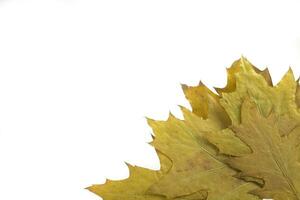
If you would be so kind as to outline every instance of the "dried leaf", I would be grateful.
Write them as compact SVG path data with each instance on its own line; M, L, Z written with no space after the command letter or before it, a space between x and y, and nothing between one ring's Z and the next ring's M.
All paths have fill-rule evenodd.
M183 84L182 88L187 99L189 101L192 108L193 113L204 119L208 118L212 121L219 124L220 128L224 128L228 127L231 123L231 121L229 117L223 107L221 106L220 101L220 97L207 88L201 81L198 86L191 87Z
M296 121L297 126L292 130L286 129L285 133L281 133L282 129L278 126L278 122L282 117L285 118L286 116L277 117L274 111L266 118L261 115L255 103L249 99L246 99L242 105L242 119L241 124L233 127L233 129L237 136L243 141L252 149L252 153L241 157L229 158L228 162L232 167L241 171L241 176L258 178L264 181L264 186L251 192L263 198L272 198L276 200L296 200L300 199L300 165L299 161L300 151L300 118ZM287 127L290 124L295 124L294 119L289 118L285 120Z
M156 195L146 194L149 187L160 179L162 175L168 171L172 165L172 163L167 157L160 153L158 153L160 159L161 167L160 171L151 170L140 167L135 167L128 164L127 165L129 169L129 178L124 180L119 181L115 181L107 180L105 184L98 185L94 185L87 188L89 190L105 199L112 200L121 200L119 199L130 200L136 199L145 200L163 200L166 198L161 195Z
M128 179L117 181L108 181L104 184L91 186L88 189L107 200L127 199L156 200L165 200L169 199L180 200L256 200L266 198L274 198L274 200L300 200L300 165L299 161L300 127L300 116L298 107L300 106L300 87L290 69L276 86L273 85L268 69L262 71L258 69L242 56L227 71L227 85L223 88L216 88L217 94L209 90L202 82L197 86L190 86L182 85L185 96L191 105L192 111L181 106L184 119L180 120L170 114L169 118L165 121L159 121L148 119L148 123L152 127L154 134L152 144L158 153L161 165L161 169L157 171L129 165L130 175Z
M180 120L171 115L167 121L159 121L149 120L149 125L154 129L155 137L153 144L155 148L167 155L172 160L173 165L168 174L165 175L148 190L153 194L162 194L169 198L174 198L204 190L208 192L207 200L220 200L218 199L229 200L238 199L253 200L257 198L247 193L258 186L251 183L246 183L234 177L236 172L223 163L224 157L218 154L216 149L212 145L202 138L204 133L207 131L219 130L219 127L215 125L214 121L203 120L194 114L184 109L185 120ZM222 182L222 187L219 186Z
M236 78L236 74L242 71L242 67L241 66L246 59L242 55L241 59L236 60L231 66L231 67L227 69L227 85L223 88L215 88L218 93L218 94L222 95L222 93L229 93L235 91L236 87L236 82L237 82ZM249 62L247 62L247 65L254 70L257 74L262 76L265 80L269 86L271 86L273 85L271 77L267 68L264 70L260 70L254 66L254 65Z
M241 105L245 98L249 95L254 100L262 114L266 117L270 112L272 108L274 111L277 115L288 114L292 117L298 116L297 107L295 100L295 95L297 86L297 82L294 78L293 73L291 69L287 72L279 84L274 87L270 86L264 77L257 73L255 71L252 64L246 59L242 57L238 62L239 66L240 66L239 71L235 73L236 87L234 91L229 93L223 93L220 102L230 117L232 124L236 125L240 123L240 119Z

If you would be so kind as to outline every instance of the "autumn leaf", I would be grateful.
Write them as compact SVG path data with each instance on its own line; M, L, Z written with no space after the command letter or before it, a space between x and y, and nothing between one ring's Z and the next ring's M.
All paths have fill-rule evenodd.
M247 193L258 186L251 183L246 183L234 177L236 171L228 167L224 162L224 157L218 154L217 150L208 142L202 138L205 131L219 130L219 127L215 125L214 121L203 120L191 112L183 108L184 115L186 116L185 120L179 120L171 114L167 121L160 121L148 120L149 124L153 129L155 136L153 144L155 148L169 156L173 163L173 165L169 172L150 188L149 192L153 194L162 194L170 199L204 190L208 192L207 200L217 200L221 199L226 200L243 199L248 200L257 198ZM247 147L243 146L244 151L249 151ZM219 186L222 181L222 187Z
M119 181L115 181L107 180L105 184L98 185L94 185L87 188L89 190L105 199L114 200L118 200L122 199L127 200L131 199L150 200L164 200L165 198L160 195L155 195L147 194L147 190L151 185L159 180L161 176L169 170L172 165L172 163L167 157L160 153L158 153L160 160L161 168L159 171L151 170L140 167L134 166L127 164L129 171L129 178L124 180Z
M104 184L93 185L87 189L107 200L115 200L119 199L130 200L138 199L143 200L165 200L169 199L180 200L255 200L266 198L272 198L276 200L300 200L300 173L299 152L300 116L299 112L300 100L300 85L295 79L291 68L277 85L273 85L268 69L260 70L242 56L227 69L227 85L223 88L215 88L217 93L212 92L201 82L196 86L182 85L183 91L193 110L181 107L184 119L179 119L171 114L166 121L148 119L148 123L152 129L154 139L151 143L158 153L161 166L159 171L128 165L130 173L128 179L116 181L108 181Z
M236 87L236 84L237 80L236 75L243 70L244 67L241 66L247 64L249 69L252 71L256 72L256 74L262 76L265 80L268 85L271 86L273 85L272 81L268 68L264 69L265 70L260 70L257 68L252 64L244 57L242 56L241 58L237 60L232 64L230 68L227 68L227 85L223 88L219 88L215 87L215 91L216 90L218 94L222 96L223 93L229 93L235 91Z
M142 200L168 200L164 195L154 194L150 194L148 191L149 187L155 183L165 174L171 169L172 163L170 159L159 151L157 151L160 161L160 170L152 170L136 166L133 166L127 163L126 163L129 169L129 176L127 179L118 181L107 180L104 184L93 185L87 188L90 191L100 196L105 199L112 200L121 200L119 199L128 200L135 200L133 199ZM176 200L206 200L207 195L207 191L198 191L191 194L186 195L176 198Z
M242 105L241 118L242 120L240 125L232 127L237 136L248 145L252 149L252 153L241 157L230 158L228 162L232 167L241 171L241 176L252 177L261 179L265 182L262 188L255 189L252 193L258 195L262 198L272 198L276 200L296 200L300 199L300 165L299 161L300 151L300 118L295 122L299 125L292 130L286 129L280 129L278 126L278 121L288 116L281 116L279 117L273 112L266 118L260 114L256 104L248 99L246 99ZM285 121L287 127L290 124L295 124L294 119L287 118Z
M240 71L234 74L235 78L235 87L234 91L227 93L222 93L222 97L220 102L230 117L232 124L240 124L240 115L241 105L245 97L251 96L257 105L262 114L266 117L270 112L273 108L277 116L278 115L287 114L287 113L293 117L299 116L299 112L296 110L297 106L295 100L295 95L297 86L297 82L294 78L293 73L291 69L287 72L281 81L275 87L271 86L269 82L260 74L258 74L252 66L253 66L248 60L242 57L238 62L240 67Z
M219 127L222 128L228 127L231 123L231 121L228 115L220 103L220 96L214 93L209 89L201 82L200 82L198 86L189 86L182 84L182 88L184 93L192 108L193 113L204 119L208 118L216 123L219 123Z
M204 136L205 134L205 139L209 139L211 143L217 142L219 143L218 147L221 153L238 156L245 153L250 151L248 147L243 143L236 138L235 135L226 129L231 125L230 119L226 112L220 103L220 97L211 91L201 82L200 82L198 86L191 87L191 86L182 85L183 90L192 107L192 113L183 107L181 107L185 120L186 124L191 124L197 127L197 134ZM200 111L201 104L205 108ZM235 65L232 66L235 67ZM219 141L222 140L222 142Z

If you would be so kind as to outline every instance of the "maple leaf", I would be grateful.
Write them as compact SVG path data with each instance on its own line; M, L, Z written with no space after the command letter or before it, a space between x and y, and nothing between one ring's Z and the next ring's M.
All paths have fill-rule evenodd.
M129 178L124 180L119 181L115 181L107 180L105 184L98 185L94 185L87 188L90 191L106 199L115 200L126 199L130 200L134 199L147 200L164 200L165 198L160 195L155 195L147 194L148 188L154 183L159 180L163 173L165 173L169 170L172 165L171 161L165 156L161 153L157 152L159 157L161 166L159 171L146 169L141 167L133 166L127 163L126 163L129 169Z
M200 82L198 86L191 87L191 86L182 85L182 87L186 97L189 101L192 108L193 115L188 110L181 107L186 123L195 122L198 128L198 134L205 135L205 139L209 139L209 140L213 145L215 142L219 143L218 147L221 153L237 156L250 151L248 147L243 143L238 140L233 136L235 135L226 129L226 128L230 126L231 122L229 117L224 109L220 103L220 97L211 91L201 82Z
M216 88L217 94L208 89L202 82L195 86L181 85L184 93L192 108L192 112L181 106L184 119L178 119L171 114L166 121L159 121L148 119L148 124L152 127L154 134L154 139L151 143L158 153L161 167L158 171L128 165L131 174L127 179L118 181L108 181L104 184L91 186L88 189L107 200L127 199L156 200L165 200L169 199L182 200L255 200L267 198L296 200L300 200L300 173L299 152L300 116L298 107L300 107L300 85L294 78L291 68L277 85L273 85L268 69L261 71L246 59L242 57L227 68L227 85L223 88Z
M265 77L260 76L254 69L251 63L243 58L239 61L241 67L234 74L235 79L230 81L235 86L223 91L221 103L230 116L233 122L233 127L223 130L237 136L245 143L249 146L253 153L240 157L230 158L228 164L242 172L238 176L247 181L254 181L262 186L264 189L257 189L251 192L263 198L271 198L281 200L286 199L299 200L299 187L300 177L294 174L299 168L298 139L300 120L298 108L300 100L300 87L295 80L291 68L282 79L274 88ZM207 139L217 146L224 154L234 155L236 152L229 154L221 140L223 135L217 135L221 138L217 138L212 134L207 134ZM254 106L257 113L253 113L243 107L250 98L252 102L252 107ZM251 120L252 126L246 130L236 127L245 127ZM250 119L250 114L257 116ZM270 144L269 139L276 142ZM266 127L270 128L267 130L261 130ZM258 137L255 133L260 135L265 137ZM270 159L274 161L270 166ZM263 119L268 116L268 120ZM240 121L243 124L239 125Z
M166 154L172 160L173 164L169 172L162 177L157 183L150 187L149 192L153 194L162 194L170 199L194 193L198 191L208 191L207 200L233 200L238 199L253 200L257 198L247 193L258 186L251 183L246 183L234 177L236 171L230 168L223 162L224 157L218 154L216 149L202 137L205 132L218 129L214 121L203 120L191 112L186 109L182 108L185 116L185 120L180 120L171 115L167 121L160 121L148 120L149 125L153 128L155 138L153 142L153 146L160 151ZM248 147L243 146L246 152ZM222 187L219 186L222 182Z
M227 85L223 88L219 88L215 87L215 91L216 90L218 94L222 95L222 93L229 93L235 91L236 87L236 84L237 80L236 75L244 69L241 66L241 65L246 64L248 65L248 69L254 70L257 74L262 76L265 80L268 85L271 86L273 85L272 81L268 68L264 69L265 70L260 70L257 68L252 64L244 57L242 56L241 58L237 60L232 64L230 68L227 68Z
M228 127L231 123L230 119L223 107L221 106L220 101L220 96L219 96L214 93L209 89L200 81L199 85L193 87L182 84L182 88L186 98L189 101L192 108L193 113L204 119L205 119L209 118L210 120L214 121L219 124L220 128Z
M237 61L239 67L239 71L234 74L235 80L234 78L235 84L234 90L229 92L230 93L223 92L220 102L230 117L232 124L239 124L240 122L241 105L243 101L247 96L251 96L257 105L262 114L266 116L270 113L271 109L274 109L274 112L278 115L286 114L287 113L293 117L297 117L299 113L296 108L295 93L296 93L297 83L294 78L293 73L291 69L287 72L280 82L275 87L271 86L267 77L257 73L252 64L246 59L243 57Z
M300 200L300 165L299 161L300 151L300 137L300 118L297 119L298 126L291 130L289 128L283 129L278 126L279 122L283 117L287 127L291 124L295 124L294 120L285 115L279 117L273 112L266 118L261 115L256 104L248 99L247 99L242 103L241 120L242 118L241 124L233 127L235 134L251 148L252 153L245 155L241 157L229 158L228 162L232 167L241 171L241 176L252 177L262 179L264 183L262 188L255 189L252 193L264 198L272 198L276 200Z
M87 188L90 191L100 196L105 199L112 200L118 200L122 199L127 200L132 200L136 199L141 200L168 200L164 195L154 194L150 194L148 191L149 187L159 180L162 176L170 170L172 163L170 159L159 151L157 151L158 156L160 160L160 170L152 170L136 166L133 166L127 163L126 164L129 169L129 176L127 179L118 181L107 180L104 184L93 185ZM176 200L206 200L207 196L207 191L199 191L191 194L186 195L176 198Z
M295 80L291 69L287 72L279 83L274 87L267 68L262 71L259 70L245 58L241 57L239 60L235 61L229 69L227 69L228 77L227 87L221 89L216 87L221 96L219 101L223 108L225 109L231 120L233 125L236 125L240 123L241 106L244 99L250 96L257 105L259 110L264 116L268 116L272 109L279 116L284 114L289 116L291 118L299 118L299 113L297 108L300 103L300 86ZM221 153L235 156L236 155L241 155L241 150L233 148L228 149L223 147L225 143L220 140L225 136L223 133L234 135L231 129L222 129L219 134L207 134L207 139L218 147ZM292 130L296 124L289 124L288 128L284 119L278 121L280 129L285 129Z

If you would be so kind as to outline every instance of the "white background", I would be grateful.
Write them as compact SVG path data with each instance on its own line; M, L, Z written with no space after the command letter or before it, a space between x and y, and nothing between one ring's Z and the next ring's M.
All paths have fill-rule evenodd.
M177 105L189 106L181 91L180 83L195 85L201 80L210 88L214 86L223 87L226 80L225 67L229 67L233 61L244 55L254 64L260 68L269 67L275 84L291 65L297 78L300 73L300 7L296 1L241 1L216 1L212 0L202 1L153 0L149 1L137 0L108 1L94 0L0 0L0 200L93 200L100 199L83 188L92 184L103 183L106 178L115 179L124 178L129 174L123 161L154 169L160 168L154 151L146 142L151 141L151 130L146 126L145 116L157 119L165 119L170 109L175 115L180 116Z

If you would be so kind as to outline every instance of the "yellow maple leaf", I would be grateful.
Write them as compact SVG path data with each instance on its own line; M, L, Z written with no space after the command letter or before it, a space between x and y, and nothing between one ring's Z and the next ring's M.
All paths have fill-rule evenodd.
M300 165L299 161L300 151L300 118L296 119L292 119L285 115L279 117L273 112L266 118L260 114L256 104L248 99L246 99L242 105L241 117L242 119L241 124L233 127L232 128L238 137L243 141L251 148L252 152L241 157L229 158L228 162L232 167L241 171L240 176L252 177L264 180L263 181L263 187L252 191L252 193L258 195L262 198L272 198L276 200L296 200L300 199ZM284 118L286 128L280 127L278 121L282 120ZM299 125L290 130L289 126L296 124L295 123Z
M180 120L171 115L167 121L159 121L149 120L149 124L154 129L155 138L153 142L153 146L167 155L172 160L173 165L169 172L162 177L157 183L150 187L149 192L153 194L161 194L171 199L201 191L207 191L208 195L207 200L236 200L242 198L246 200L254 200L256 198L247 192L257 187L251 183L246 183L232 176L237 173L224 163L224 157L218 153L214 147L203 138L203 134L207 131L219 130L213 121L203 120L191 112L183 108L184 115L186 116L185 120ZM240 146L247 151L248 147ZM222 183L222 187L218 186Z
M289 113L291 116L295 116L299 115L295 99L295 95L297 86L297 83L294 77L291 69L287 72L281 81L274 87L270 85L266 78L256 72L251 63L246 59L242 57L238 62L239 66L239 72L234 73L235 81L235 89L228 93L222 93L222 97L220 101L221 104L224 108L232 121L232 124L240 124L240 115L241 105L244 99L249 95L253 99L264 116L267 116L273 107L275 113L278 115Z
M149 187L160 179L162 175L168 171L172 165L172 162L165 156L163 154L158 152L159 158L160 158L161 168L159 171L151 170L140 167L134 166L127 164L129 171L129 178L124 180L119 181L115 181L107 180L105 184L98 185L94 185L87 188L89 190L105 199L113 200L128 199L152 200L162 200L166 199L161 195L146 194Z
M299 200L300 178L299 169L299 148L300 116L298 107L300 106L300 86L294 78L291 68L277 85L273 85L268 69L261 71L246 59L242 57L227 68L227 85L223 88L215 88L218 94L211 91L201 82L198 86L190 86L182 85L185 96L191 105L193 111L180 107L185 118L182 120L178 119L171 114L166 121L159 121L148 119L148 123L152 127L154 134L152 144L157 151L160 159L161 167L158 171L135 167L129 165L130 175L128 179L117 181L108 181L104 184L91 186L88 189L107 200L127 199L156 200L174 199L182 200L256 200L264 198Z

